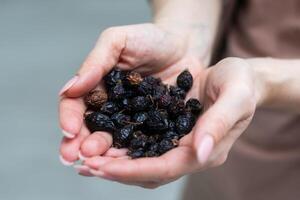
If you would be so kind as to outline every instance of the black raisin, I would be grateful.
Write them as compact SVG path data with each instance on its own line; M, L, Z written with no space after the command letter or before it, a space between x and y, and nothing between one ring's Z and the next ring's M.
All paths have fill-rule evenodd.
M120 129L118 129L114 132L113 137L114 146L118 148L125 147L127 146L132 136L133 130L133 126L131 125L127 125Z
M127 155L129 155L132 159L141 158L139 157L144 157L144 151L142 148L140 149L128 151Z
M117 128L120 128L130 123L131 117L128 115L121 113L116 113L112 115L111 118L111 119L114 123Z
M192 129L195 123L195 119L193 115L190 113L186 113L188 114L181 115L177 117L176 122L176 128L177 132L181 135L185 135L189 133Z
M111 115L119 111L119 108L116 103L109 101L105 103L104 103L101 108L100 111L105 114L107 115Z
M120 70L119 68L114 68L104 77L104 81L107 88L112 88L116 85L122 83L122 79L123 80L125 76L125 72Z
M186 91L189 91L191 88L193 84L193 78L191 74L188 70L186 70L179 74L179 76L177 78L177 86L181 88Z
M156 110L152 110L148 112L148 118L146 122L148 128L153 131L162 131L168 129L168 120L167 116L165 112L163 112Z
M115 126L113 122L109 117L109 116L103 114L99 112L93 112L91 113L86 115L85 118L85 122L87 127L90 131L92 133L96 131L105 131L112 132L115 130Z
M169 89L170 95L174 97L181 98L179 99L184 99L186 96L186 92L182 89L180 87L174 86L170 86Z
M202 104L196 99L194 98L190 98L186 103L186 109L191 112L196 116L200 116L198 115L202 112L203 108Z
M151 101L150 100L146 95L146 97L144 96L137 96L132 99L130 103L131 103L131 106L132 110L137 112L138 111L143 111L147 110L150 106Z

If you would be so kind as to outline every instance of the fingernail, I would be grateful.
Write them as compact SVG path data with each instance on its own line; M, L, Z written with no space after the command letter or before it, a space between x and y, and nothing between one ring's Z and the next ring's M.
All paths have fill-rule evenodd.
M197 153L198 161L202 164L206 163L212 151L214 145L214 141L211 135L205 135L200 143L199 147L198 148Z
M83 161L87 159L86 157L82 155L81 151L79 151L78 156L81 161Z
M113 177L107 174L100 170L98 170L90 169L89 172L94 175L100 178L106 179L112 181L116 181L116 178Z
M91 169L87 166L83 165L75 165L73 166L76 171L81 175L86 176L90 176L88 177L93 176L89 171Z
M74 162L66 161L60 154L59 158L61 162L64 166L71 166L75 163Z
M71 139L75 137L75 135L64 130L62 130L63 135L66 137Z
M63 96L61 95L63 94L73 86L77 81L79 77L77 74L76 76L75 76L66 83L60 91L59 94L59 96Z

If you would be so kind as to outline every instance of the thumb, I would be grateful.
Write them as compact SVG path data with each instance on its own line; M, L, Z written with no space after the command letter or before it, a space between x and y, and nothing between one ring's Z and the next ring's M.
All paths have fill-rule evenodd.
M238 121L245 119L248 115L246 111L247 107L245 99L239 95L236 91L226 91L218 97L217 101L201 116L196 125L194 137L194 145L197 153L198 161L203 164L207 161L213 149L228 133L235 125Z
M60 90L60 95L65 95L69 97L77 97L81 96L85 93L96 87L105 74L107 74L117 63L119 59L120 55L122 51L125 47L126 39L126 35L124 31L120 31L118 27L114 27L106 30L102 33L95 47L90 53L75 76Z

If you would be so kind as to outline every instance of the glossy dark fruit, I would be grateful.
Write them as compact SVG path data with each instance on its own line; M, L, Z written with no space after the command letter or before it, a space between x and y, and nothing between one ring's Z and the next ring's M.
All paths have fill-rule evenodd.
M103 104L104 103L106 102L108 98L107 94L104 90L98 89L90 91L84 98L84 101L87 107L93 110L97 110L100 109Z
M121 84L117 84L110 90L109 91L109 98L112 100L116 100L126 97L126 91L123 85Z
M135 86L141 83L143 79L140 73L139 73L132 71L133 72L129 72L126 76L127 83L131 86Z
M117 68L113 68L104 78L104 89L95 89L84 96L84 101L87 107L84 117L86 125L90 132L101 131L106 131L112 134L113 142L112 146L118 148L127 148L129 156L134 159L142 157L157 157L178 146L180 139L191 131L198 117L202 111L202 104L196 99L192 98L185 103L186 94L193 84L193 78L188 71L183 71L177 78L177 86L170 86L163 83L160 78L156 78L152 76L143 77L138 73L134 71L123 71Z
M113 122L110 118L110 117L99 112L93 112L91 113L86 115L85 118L85 122L87 127L91 133L95 132L96 131L104 131L113 132L116 128Z
M185 99L186 95L185 89L184 91L182 88L175 86L170 86L169 89L170 95L174 97L180 98L181 99Z
M199 116L203 110L203 105L199 102L200 101L194 98L190 98L186 103L186 109L194 114L194 115Z
M141 158L139 157L144 157L144 150L145 149L141 148L139 149L128 151L127 155L129 155L132 159Z
M126 147L130 141L130 140L132 136L133 130L133 126L131 125L127 125L120 129L118 129L114 132L113 137L114 146L118 148Z
M193 78L191 74L188 70L183 70L185 71L181 72L177 78L177 86L181 88L186 91L189 91L191 88L193 84Z
M181 135L185 135L189 133L192 129L195 123L195 119L193 115L190 113L186 113L188 114L181 115L177 117L176 122L176 131Z
M107 102L105 102L102 106L100 110L103 113L107 115L111 115L119 111L119 108L117 104L113 102L109 101Z
M124 126L129 124L131 119L132 118L128 115L121 113L114 113L111 117L111 119L114 123L117 128L122 128Z
M118 68L114 68L104 77L104 81L107 88L113 88L115 85L120 84L121 84L124 78L126 73L123 71L122 71Z
M162 131L168 129L168 118L165 112L164 112L157 110L152 110L148 112L148 118L146 122L147 127L151 130L154 131Z
M162 154L163 154L172 149L176 147L176 146L172 141L171 139L163 139L159 144L159 153Z
M145 111L149 109L147 108L150 108L151 103L150 99L146 96L139 96L132 98L132 99L130 103L131 103L132 110L136 112L141 111Z
M173 117L173 118L178 116L179 115L184 113L185 111L185 104L183 99L173 98L172 99L170 106L169 104L168 111L171 117Z

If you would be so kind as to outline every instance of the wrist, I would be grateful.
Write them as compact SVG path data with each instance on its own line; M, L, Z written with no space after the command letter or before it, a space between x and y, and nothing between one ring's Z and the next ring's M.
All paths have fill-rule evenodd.
M154 24L164 31L176 37L182 41L183 45L182 45L185 50L186 54L191 55L199 59L207 67L209 64L212 52L212 43L213 39L210 35L214 35L209 33L209 29L206 25L199 23L191 21L186 21L171 19L163 18L165 19L158 19L154 21Z

